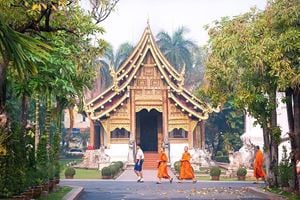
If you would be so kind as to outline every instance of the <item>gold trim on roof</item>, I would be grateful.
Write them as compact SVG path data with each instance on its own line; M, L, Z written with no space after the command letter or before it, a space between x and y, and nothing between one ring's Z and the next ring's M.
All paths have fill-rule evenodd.
M173 100L183 109L194 116L195 117L202 120L208 119L208 114L209 113L205 112L201 115L194 111L190 109L184 105L179 101L178 101L176 97L171 93L170 96L171 99Z
M94 113L96 109L104 107L104 103L111 102L113 98L120 94L120 92L129 91L129 85L132 81L138 72L140 68L144 66L143 62L148 51L150 51L155 62L154 66L158 67L159 71L162 75L162 79L166 81L169 88L170 97L186 111L188 112L190 117L192 115L200 120L208 118L208 113L214 112L218 112L218 108L216 109L205 103L200 100L184 88L184 74L185 66L182 67L181 73L178 73L171 65L164 56L158 47L153 35L149 26L147 26L143 33L142 37L137 45L133 51L127 59L116 72L111 70L111 76L112 74L114 84L104 92L95 98L85 105L86 111L92 114L92 119L96 119L100 117L103 117L105 113L109 115L109 112L117 106L113 106L109 110L105 110L100 114ZM179 101L175 95L176 93L185 101L191 105L184 105ZM116 98L126 99L127 97L126 93L121 97ZM102 97L109 92L112 92L109 96L105 98ZM92 105L99 100L99 98L104 98L99 101L96 105ZM125 77L125 82L123 82L121 86L120 83ZM195 110L199 109L204 113L200 113Z
M109 109L104 111L105 112L99 112L101 113L97 115L97 113L95 113L95 115L90 118L94 120L95 120L105 116L105 115L109 115L109 113L113 111L113 110L119 106L120 106L121 103L128 98L128 95L124 95L118 102Z

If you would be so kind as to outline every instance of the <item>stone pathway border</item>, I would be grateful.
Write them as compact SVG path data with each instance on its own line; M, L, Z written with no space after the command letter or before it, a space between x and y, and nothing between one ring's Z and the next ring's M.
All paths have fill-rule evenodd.
M66 185L73 188L72 189L72 190L66 194L63 198L63 200L78 200L81 194L83 193L84 189L83 187L76 186L72 186Z

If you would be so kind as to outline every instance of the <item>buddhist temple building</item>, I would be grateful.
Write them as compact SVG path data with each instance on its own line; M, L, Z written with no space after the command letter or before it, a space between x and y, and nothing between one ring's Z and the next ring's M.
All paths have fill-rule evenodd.
M90 120L90 144L95 150L101 146L105 147L105 152L114 160L128 161L133 157L135 144L140 144L144 152L157 152L161 146L166 146L172 163L180 159L184 146L188 146L191 148L204 148L205 142L204 126L203 123L209 117L209 113L215 111L211 106L200 100L184 88L184 80L185 66L183 66L180 72L176 71L167 60L158 47L149 25L145 29L140 40L131 54L115 72L112 65L110 69L110 74L113 79L113 85L85 104L85 110Z

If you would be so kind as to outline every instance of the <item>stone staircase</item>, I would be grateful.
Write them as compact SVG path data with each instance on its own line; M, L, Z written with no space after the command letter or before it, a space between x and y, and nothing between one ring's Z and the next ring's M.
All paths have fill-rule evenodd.
M157 168L158 152L144 152L144 160L143 169L157 169Z

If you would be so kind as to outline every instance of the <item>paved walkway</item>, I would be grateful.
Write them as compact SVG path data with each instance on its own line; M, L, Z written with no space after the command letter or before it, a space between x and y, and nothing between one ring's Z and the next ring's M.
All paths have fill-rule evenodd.
M84 191L79 199L82 200L115 199L121 200L122 199L229 199L243 199L248 200L253 199L257 200L266 199L258 193L256 193L249 189L251 187L261 187L265 184L253 184L252 182L240 181L232 181L228 182L218 181L200 181L194 184L190 181L187 181L183 183L178 183L173 172L169 170L169 175L174 177L174 181L171 185L168 180L164 180L162 184L156 184L157 178L157 170L143 170L145 183L136 183L137 178L133 170L126 170L115 180L62 180L61 185L74 185L84 187Z
M133 170L134 169L127 169L129 170L125 170L116 180L117 181L136 181L137 179L137 177ZM143 170L143 175L145 183L147 181L157 181L157 170ZM169 169L168 170L168 174L172 177L174 177L174 181L177 180L173 172ZM169 180L164 180L167 181Z
M229 199L243 199L248 200L253 199L257 200L266 199L258 194L252 192L248 187L260 187L264 184L254 184L247 182L238 182L206 181L200 181L195 184L190 182L182 183L175 183L171 184L167 182L159 185L152 181L147 181L143 183L138 183L135 181L106 181L100 180L96 181L82 180L62 180L61 185L74 185L84 187L84 191L79 200L89 200L110 199L114 200L129 199Z

